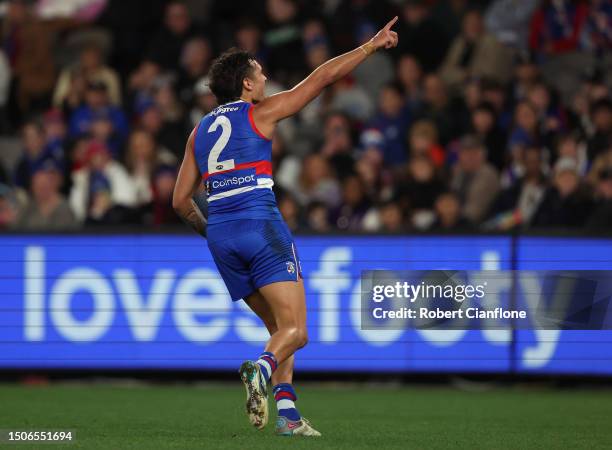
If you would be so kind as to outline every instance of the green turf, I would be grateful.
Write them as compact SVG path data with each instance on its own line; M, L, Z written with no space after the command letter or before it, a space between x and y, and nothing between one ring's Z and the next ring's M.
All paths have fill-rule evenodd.
M102 384L31 387L0 385L0 428L38 429L60 428L76 430L76 442L65 448L128 449L196 448L215 449L221 448L260 449L291 448L376 449L403 448L426 449L437 448L452 449L609 448L612 444L612 391L561 391L529 388L497 389L484 392L466 392L450 388L396 388L361 386L345 388L340 384L323 386L299 386L299 407L324 436L315 440L277 437L273 435L273 420L263 432L251 429L242 410L243 394L241 384L234 385L186 386L145 386L123 387ZM12 444L12 448L57 448L62 446Z

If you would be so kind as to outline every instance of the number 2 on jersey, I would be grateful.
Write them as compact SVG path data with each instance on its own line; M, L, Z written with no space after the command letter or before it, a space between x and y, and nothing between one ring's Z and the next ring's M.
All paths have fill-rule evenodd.
M218 161L219 156L228 143L232 131L230 120L225 116L218 116L208 129L208 133L215 132L220 125L222 127L222 131L221 135L212 148L209 154L208 161L208 171L209 175L218 172L233 169L235 166L234 159L231 159L223 161Z

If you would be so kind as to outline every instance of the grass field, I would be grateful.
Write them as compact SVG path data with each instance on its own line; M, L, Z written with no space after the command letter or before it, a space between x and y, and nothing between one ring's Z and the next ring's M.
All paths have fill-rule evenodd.
M571 390L563 391L534 388L495 389L482 392L467 392L451 388L414 387L392 388L372 386L314 385L298 386L299 408L325 436L312 440L273 436L273 419L264 431L251 429L242 410L243 396L242 385L235 385L150 385L123 387L104 384L27 387L9 384L0 385L0 429L48 429L59 428L76 430L76 441L65 448L122 449L202 448L207 449L231 448L252 449L298 448L319 449L323 448L350 449L374 448L381 450L392 448L415 449L449 448L482 449L506 448L511 449L610 448L612 444L612 390ZM13 448L58 448L62 445L4 444Z

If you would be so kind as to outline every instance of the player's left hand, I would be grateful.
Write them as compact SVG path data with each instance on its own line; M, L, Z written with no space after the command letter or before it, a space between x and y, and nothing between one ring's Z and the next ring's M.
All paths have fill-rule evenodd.
M371 41L377 49L383 48L388 49L392 48L397 46L398 42L398 34L390 29L398 20L398 16L396 16L391 20L373 37Z

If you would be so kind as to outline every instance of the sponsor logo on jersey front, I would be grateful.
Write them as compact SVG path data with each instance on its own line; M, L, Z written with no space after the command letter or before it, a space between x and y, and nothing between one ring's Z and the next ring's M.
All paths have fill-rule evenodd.
M215 189L229 187L237 187L242 185L246 183L252 183L256 181L254 173L253 175L241 176L235 176L228 178L224 178L226 179L212 181L212 188Z

